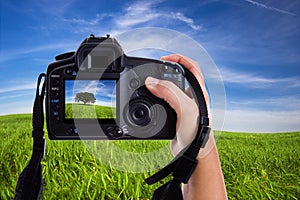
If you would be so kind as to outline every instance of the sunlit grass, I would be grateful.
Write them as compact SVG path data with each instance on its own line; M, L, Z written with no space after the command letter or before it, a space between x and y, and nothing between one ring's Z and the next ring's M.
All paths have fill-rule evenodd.
M115 117L116 112L116 108L107 106L94 105L88 104L78 104L72 103L74 104L66 104L65 111L65 118L69 119L76 118L91 118L110 119L114 119Z
M226 183L229 199L299 199L300 195L300 133L264 134L222 133L217 142L223 171ZM85 147L81 141L47 141L47 151L46 156L42 163L44 179L46 183L42 199L151 199L153 191L157 188L159 184L152 186L146 185L143 180L154 172L138 173L132 173L119 171L95 158ZM31 131L31 115L11 115L7 116L0 116L0 131L1 135L0 156L1 161L0 174L0 200L13 199L17 178L30 159L32 146ZM123 142L114 142L123 149L135 152L153 151L160 146L166 145L167 141L144 142L140 143L127 141ZM130 165L135 165L131 160L123 160Z

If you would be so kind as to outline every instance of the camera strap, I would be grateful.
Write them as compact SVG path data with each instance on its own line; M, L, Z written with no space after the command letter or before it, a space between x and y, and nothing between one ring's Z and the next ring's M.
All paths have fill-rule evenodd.
M163 179L172 173L173 179L163 185L154 191L152 199L155 200L183 200L183 197L181 187L181 182L186 184L194 171L198 163L197 156L200 150L200 148L204 148L207 141L209 137L210 130L209 125L209 121L207 107L204 95L200 85L198 81L190 71L185 68L185 74L188 81L192 87L197 101L200 117L197 133L192 143L185 148L165 167L153 175L144 180L149 185L153 184Z
M42 177L42 171L41 160L43 159L45 151L45 147L44 130L43 132L44 125L44 121L43 104L45 93L45 78L47 76L43 73L39 75L37 85L36 91L36 95L34 103L32 119L32 125L33 129L32 133L33 141L33 149L31 158L28 164L24 169L20 175L18 179L17 185L15 191L15 195L14 200L27 200L40 199L42 192L44 183ZM41 82L44 77L43 83ZM42 83L42 87L40 87Z

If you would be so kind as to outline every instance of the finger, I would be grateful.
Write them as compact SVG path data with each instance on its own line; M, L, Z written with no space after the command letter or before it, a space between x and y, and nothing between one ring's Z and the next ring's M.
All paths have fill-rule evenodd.
M191 71L201 85L202 88L204 85L204 78L199 66L195 61L191 59L186 57L179 54L172 54L170 55L161 57L162 60L165 60L178 63L184 65L187 69Z
M203 91L207 104L209 104L209 96L205 86L204 79L203 75L198 64L193 60L189 58L179 54L172 54L170 55L161 57L162 60L168 60L166 61L176 62L183 65L189 70L191 71L198 81Z
M173 83L168 81L163 80L159 80L155 78L151 77L149 77L145 80L145 84L148 90L154 95L160 98L165 100L175 111L177 115L180 119L181 118L182 112L181 107L184 105L181 105L183 101L178 100L180 99L184 99L188 101L189 98Z
M177 130L177 139L178 145L182 148L191 142L195 136L197 124L198 116L198 111L197 104L173 83L169 81L155 79L151 77L148 77L145 82L146 86L152 94L156 96L165 100L175 111L177 115L176 132Z

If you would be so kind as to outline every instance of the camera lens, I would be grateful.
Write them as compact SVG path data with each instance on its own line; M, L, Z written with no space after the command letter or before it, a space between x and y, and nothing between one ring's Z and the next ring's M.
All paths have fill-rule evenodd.
M139 119L143 119L145 117L145 113L144 110L140 109L138 110L136 110L134 114L134 118Z
M144 126L148 125L151 121L152 114L150 109L151 105L151 103L141 99L138 99L131 101L129 107L129 117L131 120L135 125Z

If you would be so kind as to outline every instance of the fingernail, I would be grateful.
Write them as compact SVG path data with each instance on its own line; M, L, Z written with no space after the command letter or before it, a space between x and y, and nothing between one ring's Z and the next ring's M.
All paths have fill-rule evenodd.
M167 56L163 56L159 59L164 60L168 59L167 58Z
M145 84L149 87L152 87L153 88L158 84L159 80L155 78L151 77L149 77L145 80Z

